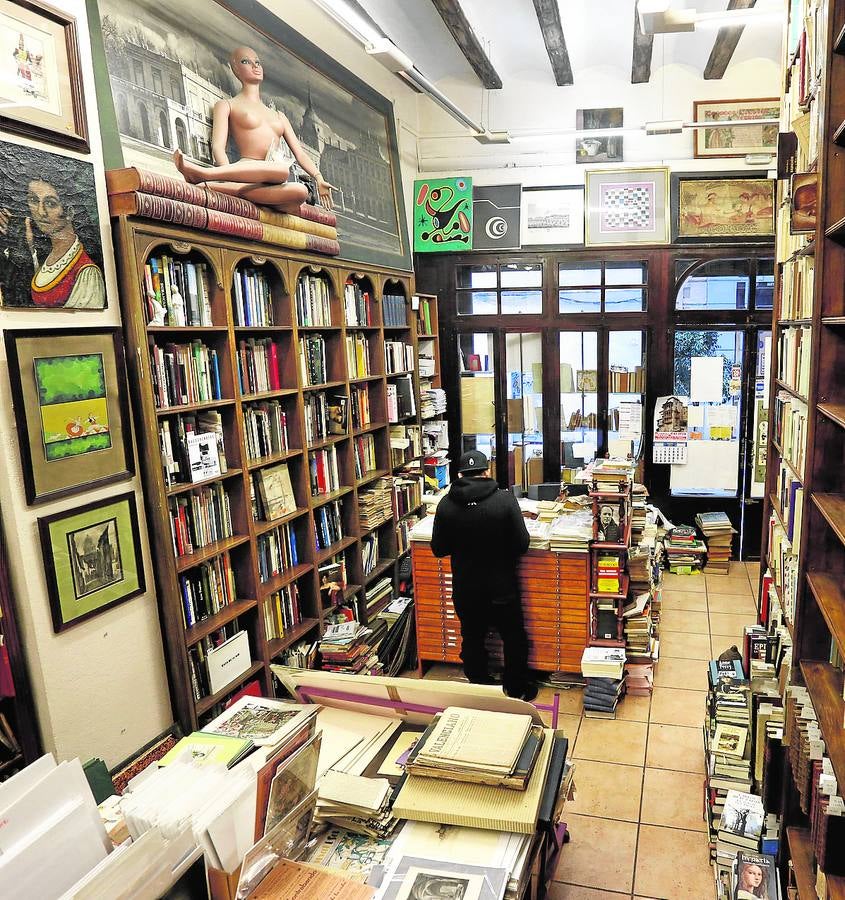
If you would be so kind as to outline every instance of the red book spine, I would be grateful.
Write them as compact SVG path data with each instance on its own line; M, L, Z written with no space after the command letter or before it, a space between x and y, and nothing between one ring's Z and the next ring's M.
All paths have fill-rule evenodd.
M207 226L208 230L254 240L261 240L263 232L261 223L254 219L249 219L216 210L209 209Z
M280 389L280 378L278 362L278 354L276 342L270 341L268 345L269 379L270 389L275 391Z
M207 212L203 207L190 204L184 201L150 194L136 192L135 196L138 215L160 221L164 221L204 229L207 221Z
M255 220L259 219L259 210L257 206L247 199L219 192L207 187L204 191L205 195L204 205L209 209L232 215Z
M162 175L141 170L136 170L138 174L138 190L144 193L158 196L160 198L168 198L199 206L205 206L205 190L196 185L191 184L180 178Z
M305 235L306 246L306 250L327 255L335 256L339 255L340 251L339 242L318 236L314 235Z
M332 212L321 207L310 204L302 204L298 214L303 218L321 224L333 227L337 227L337 216Z

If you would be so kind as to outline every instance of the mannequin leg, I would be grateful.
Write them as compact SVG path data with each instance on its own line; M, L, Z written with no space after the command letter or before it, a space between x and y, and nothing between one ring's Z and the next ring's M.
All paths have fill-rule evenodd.
M300 206L308 200L308 190L303 184L294 182L283 184L261 183L249 184L229 182L208 181L206 186L212 190L241 197L258 204L277 208L285 212L298 214Z
M288 166L275 162L252 159L240 159L235 162L207 168L196 165L185 158L178 148L173 155L174 163L189 183L228 181L244 183L280 185L286 183L289 173Z

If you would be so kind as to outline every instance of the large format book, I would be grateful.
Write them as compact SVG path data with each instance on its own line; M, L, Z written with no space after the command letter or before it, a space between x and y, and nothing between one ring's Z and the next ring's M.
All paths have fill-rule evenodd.
M256 746L276 747L305 725L319 711L315 705L299 705L261 697L243 696L219 716L203 727L203 732L230 736L252 741Z
M281 518L295 511L297 507L287 463L259 469L257 480L258 487L264 514L267 520Z
M763 824L765 816L761 797L747 792L732 790L728 790L718 834L719 841L735 846L754 850L759 848Z
M399 818L450 825L458 825L531 835L537 827L539 809L548 775L554 736L552 729L546 729L541 750L525 791L508 791L492 786L451 782L437 779L409 775L394 802L393 815Z
M358 882L344 878L331 871L280 858L250 896L256 900L299 900L318 897L322 900L370 900L375 894L374 889Z
M197 765L223 764L230 768L242 759L254 746L253 741L226 735L213 734L197 731L181 739L159 762L159 766L165 766L179 759Z

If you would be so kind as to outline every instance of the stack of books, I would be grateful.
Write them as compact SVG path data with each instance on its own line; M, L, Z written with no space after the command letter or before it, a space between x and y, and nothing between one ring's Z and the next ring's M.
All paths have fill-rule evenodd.
M321 666L323 670L357 674L381 674L381 665L368 640L372 630L354 621L348 621L327 626L318 648L321 660Z
M764 897L776 900L780 897L779 882L776 859L772 855L739 851L735 856L729 885L730 893L725 893L724 897L737 899ZM722 884L718 885L721 891Z
M637 545L642 541L644 535L647 523L647 506L648 490L644 485L634 482L632 489L631 522L632 533L631 538L633 547Z
M676 526L664 540L664 547L670 572L674 574L691 574L702 569L707 547L704 542L697 539L695 528L688 526Z
M602 678L614 680L619 680L623 679L626 656L624 648L610 647L586 647L582 653L581 667L582 675L586 678Z
M529 549L549 549L550 543L550 523L543 521L539 519L525 519L525 525L529 534Z
M376 480L358 493L360 528L365 531L370 531L393 517L393 506L392 479L383 477Z
M385 840L392 834L398 824L391 812L391 784L386 778L369 778L339 771L329 770L323 776L319 784L315 817L316 821L330 823L354 833Z
M723 866L732 867L739 851L759 853L762 837L765 814L761 797L749 792L731 790L727 793L717 833L716 851L717 868Z
M699 513L695 518L696 524L703 534L707 549L707 555L706 570L707 574L728 574L730 565L732 536L735 532L726 513L722 512Z
M543 522L552 523L563 511L563 504L558 501L541 500L536 502L536 507L537 519Z
M591 508L583 508L583 509L567 512L557 517L551 525L549 532L549 546L552 551L557 552L587 551L593 536L593 520Z
M616 719L616 707L625 690L625 677L619 679L605 678L587 678L583 698L584 713L586 717Z
M626 493L631 482L636 465L635 461L624 459L597 459L591 467L591 473L594 491L605 493Z
M651 664L655 647L654 627L651 617L651 605L652 595L649 590L632 596L632 598L623 608L624 629L628 662L635 661L645 661Z

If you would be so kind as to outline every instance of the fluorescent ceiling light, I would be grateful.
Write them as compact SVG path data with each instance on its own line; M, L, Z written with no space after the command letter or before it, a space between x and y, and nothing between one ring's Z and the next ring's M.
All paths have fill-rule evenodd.
M343 0L314 0L314 2L333 18L343 27L364 44L373 44L384 37L360 12L349 5Z
M414 67L413 61L387 38L381 38L377 41L365 46L366 52L395 74L406 72Z
M695 28L716 28L763 24L775 24L782 23L784 19L784 14L780 12L752 9L703 13L696 13L695 22Z
M780 23L785 19L783 11L768 9L748 9L712 12L698 12L695 8L681 9L670 9L671 0L640 0L638 7L640 26L644 34L657 34L693 32L700 28L738 27L757 24Z

